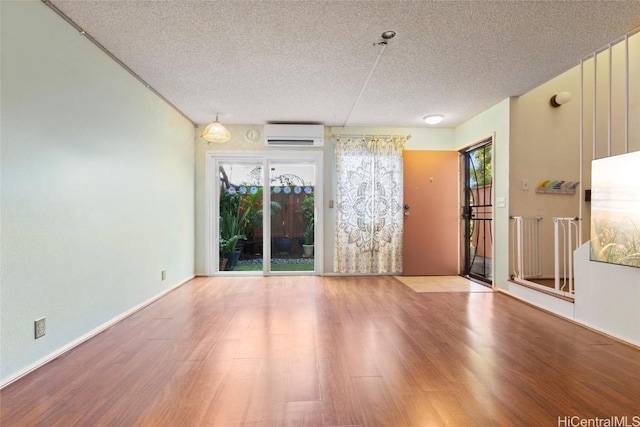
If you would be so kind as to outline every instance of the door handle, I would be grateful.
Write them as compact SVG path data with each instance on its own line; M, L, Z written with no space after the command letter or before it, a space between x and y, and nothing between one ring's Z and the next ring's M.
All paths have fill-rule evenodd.
M406 204L403 206L404 210L404 216L409 216L409 212L410 206L409 204Z

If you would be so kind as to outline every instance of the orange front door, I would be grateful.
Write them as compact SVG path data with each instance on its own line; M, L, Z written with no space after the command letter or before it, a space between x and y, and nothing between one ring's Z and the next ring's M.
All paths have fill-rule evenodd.
M459 160L459 153L446 151L415 151L405 150L403 155L404 167L404 200L406 216L404 220L403 275L459 275L458 258L459 227L460 221L459 206L459 180L458 176Z

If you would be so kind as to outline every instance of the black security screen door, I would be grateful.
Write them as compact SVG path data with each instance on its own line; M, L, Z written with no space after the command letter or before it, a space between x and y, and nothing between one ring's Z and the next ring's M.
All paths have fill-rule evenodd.
M488 139L462 152L464 167L464 197L463 212L464 260L464 275L489 283L492 281L492 261L493 255L492 222L493 216L492 193L492 140Z

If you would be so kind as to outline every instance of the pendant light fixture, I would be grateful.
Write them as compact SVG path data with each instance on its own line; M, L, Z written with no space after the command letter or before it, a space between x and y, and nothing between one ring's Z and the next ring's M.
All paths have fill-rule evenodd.
M228 142L231 138L230 132L219 122L218 117L218 113L216 113L216 120L205 128L201 136L204 139L209 142L221 143Z

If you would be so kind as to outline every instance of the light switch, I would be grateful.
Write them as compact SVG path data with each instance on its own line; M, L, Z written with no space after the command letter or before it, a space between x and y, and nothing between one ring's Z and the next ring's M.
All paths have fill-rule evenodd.
M506 206L506 198L504 197L500 197L496 198L496 207L499 208L505 208Z

